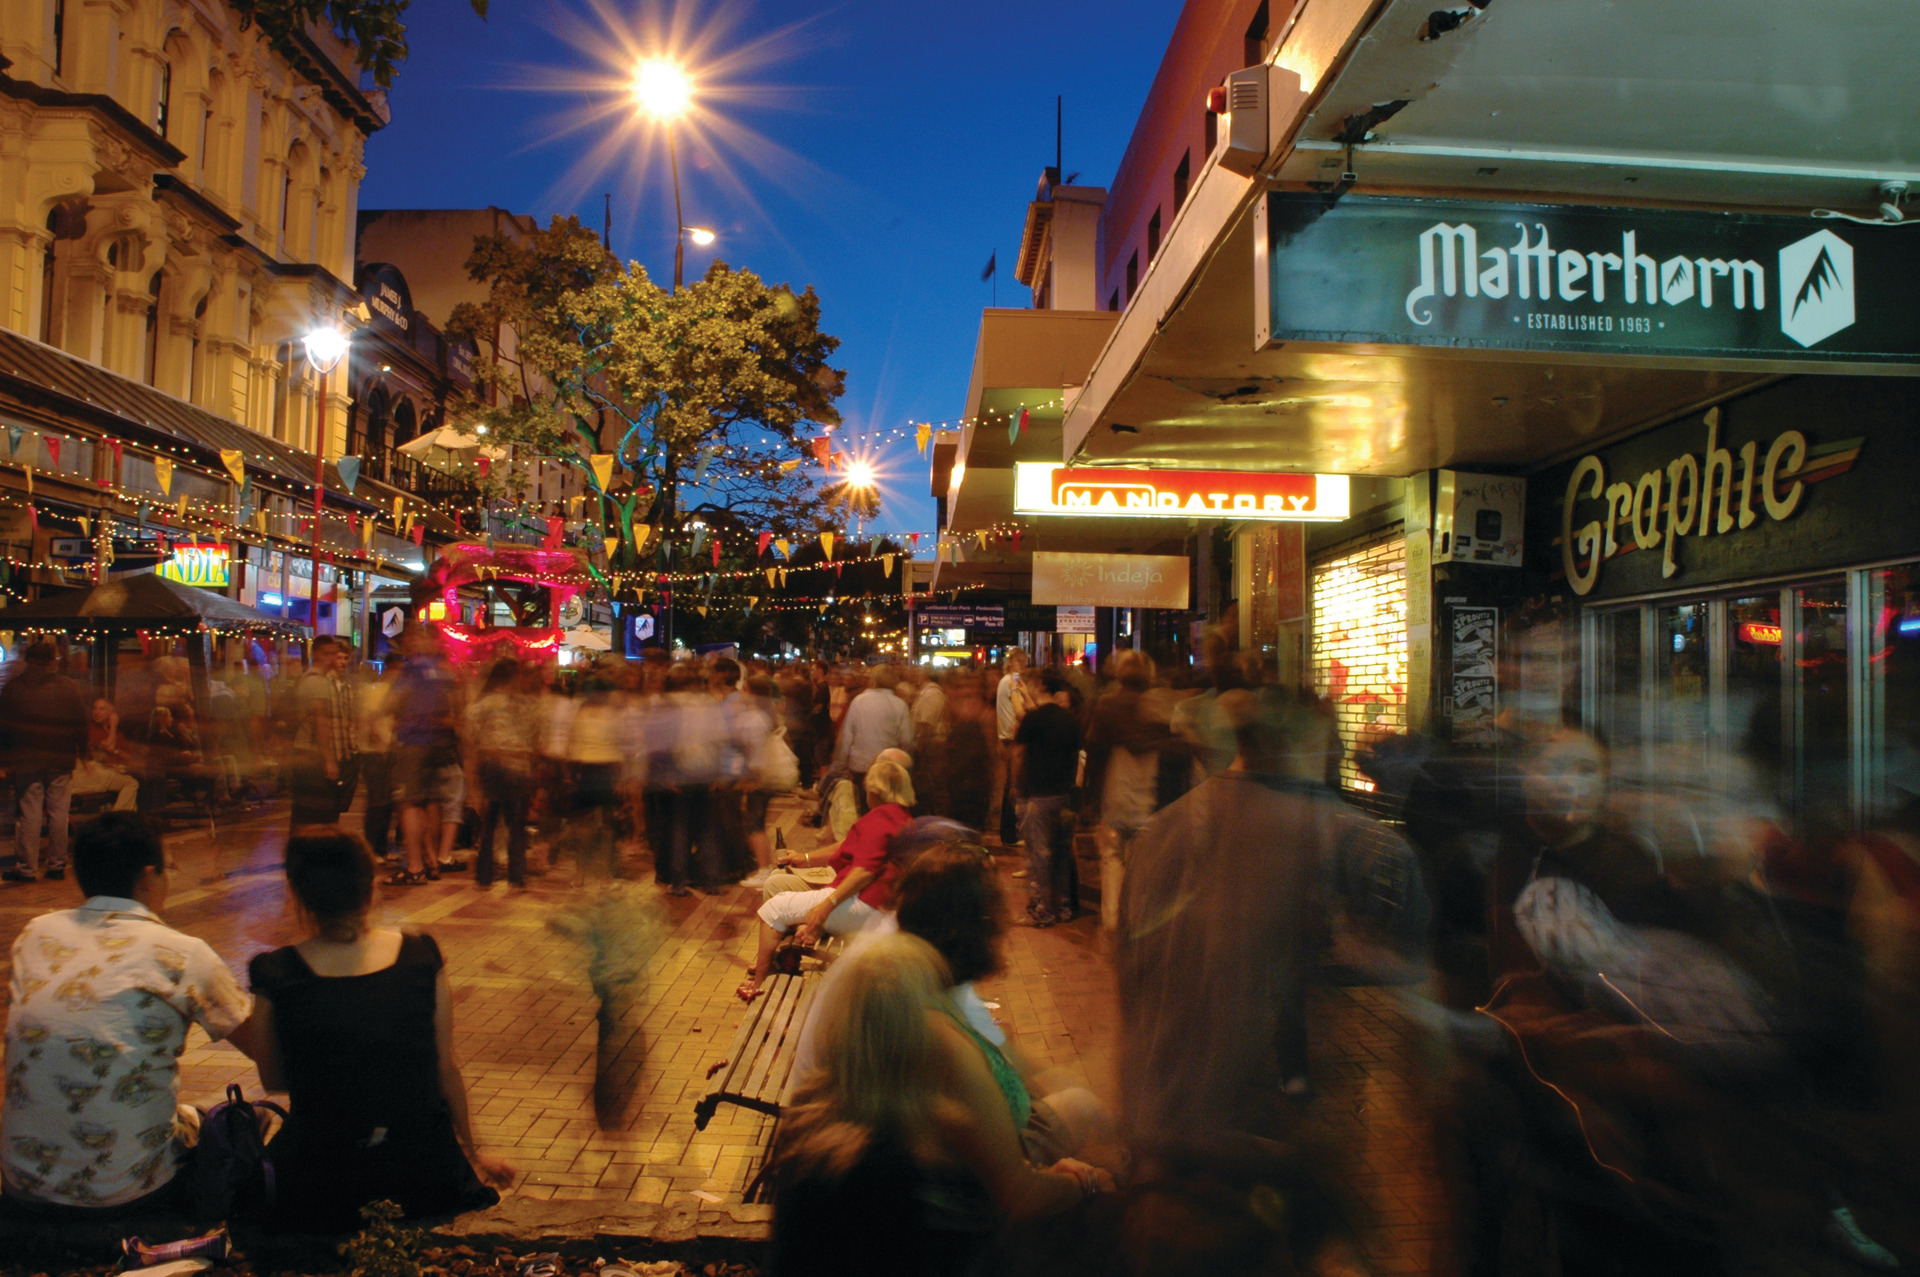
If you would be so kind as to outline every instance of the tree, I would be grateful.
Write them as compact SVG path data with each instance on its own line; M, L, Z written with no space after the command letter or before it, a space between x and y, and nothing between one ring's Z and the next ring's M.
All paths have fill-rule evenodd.
M257 23L270 45L283 55L300 60L295 38L311 24L337 31L355 46L357 63L370 72L378 88L389 88L397 65L407 57L408 46L403 18L411 0L232 0L243 29ZM483 19L487 16L489 0L469 0L473 11Z
M806 462L811 438L841 421L834 403L844 389L844 374L827 363L839 340L819 330L820 304L811 287L801 295L715 261L705 277L678 291L660 289L637 262L621 266L575 217L558 218L530 237L479 236L467 264L471 277L488 285L487 301L454 308L447 332L474 339L483 351L481 377L506 392L504 405L486 405L476 398L459 407L497 444L523 444L536 454L579 466L618 515L626 536L641 522L674 539L694 515L714 526L772 528L796 534L834 526ZM602 486L589 461L593 453L612 453L625 473ZM489 481L496 496L525 477L504 466ZM517 350L509 360L496 341L507 327L517 336Z

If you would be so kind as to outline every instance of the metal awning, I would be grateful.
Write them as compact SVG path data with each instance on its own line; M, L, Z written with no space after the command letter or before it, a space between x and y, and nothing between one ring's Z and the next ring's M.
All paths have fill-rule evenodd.
M1907 180L1920 192L1920 87L1902 66L1913 39L1902 15L1861 0L1832 11L1781 0L1707 0L1683 6L1542 0L1472 9L1456 28L1435 33L1431 0L1317 0L1297 8L1270 61L1299 78L1300 94L1274 93L1269 161L1250 177L1207 162L1062 425L1065 459L1392 475L1456 463L1525 464L1712 402L1781 371L1735 360L1655 363L1521 353L1299 343L1255 351L1255 207L1274 187L1340 184L1352 138L1353 192L1806 214L1820 206L1874 216L1881 182Z

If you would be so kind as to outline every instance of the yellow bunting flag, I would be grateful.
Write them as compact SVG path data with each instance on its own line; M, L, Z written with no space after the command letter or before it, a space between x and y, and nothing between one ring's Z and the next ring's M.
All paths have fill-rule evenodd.
M155 477L164 495L170 495L175 462L168 458L156 456L153 461Z
M704 618L708 615L709 608L703 605L696 605L695 609L700 616Z
M393 499L393 521L397 526L401 521L404 503L404 497L396 495Z
M892 575L894 562L896 555L889 553L881 556L883 564L883 575L889 577Z
M87 516L76 516L84 536L90 536L92 523L91 519Z
M932 431L931 423L921 423L916 428L916 440L917 452L921 455L925 455Z
M784 473L790 472L801 464L803 459L796 458L779 462L779 470Z
M401 535L404 536L409 534L415 521L415 516L409 513L404 516L400 531Z
M822 532L819 536L819 540L826 558L830 560L833 556L835 536L832 532Z
M786 559L790 557L790 542L783 538L778 539L774 542L775 546L778 551L781 558Z
M784 588L787 580L788 572L784 567L779 570L779 576L780 586Z
M575 495L567 499L569 518L578 519L581 513L583 499L583 495Z
M604 546L607 558L611 560L618 548L621 540L617 537L610 536L603 539Z
M245 481L244 454L241 449L222 449L220 455L223 463L234 483L242 485Z
M644 546L651 533L651 525L641 524L634 524L633 529L634 543L637 551Z
M598 488L604 493L611 480L615 457L611 454L591 454L590 459L591 469L596 479Z
M262 510L257 510L254 515L254 522L259 531L263 533L267 532L267 513ZM373 524L369 519L363 526L363 546L370 538Z
M747 604L750 611L758 606L759 596L746 596Z
M361 537L361 543L363 551L370 548L375 525L375 521L370 518L363 520L360 527ZM257 515L256 517L263 518L263 516Z
M184 494L177 500L175 514L175 518L184 519L188 501L188 496Z
M773 568L767 568L765 572L766 579L769 586L774 585L777 569Z

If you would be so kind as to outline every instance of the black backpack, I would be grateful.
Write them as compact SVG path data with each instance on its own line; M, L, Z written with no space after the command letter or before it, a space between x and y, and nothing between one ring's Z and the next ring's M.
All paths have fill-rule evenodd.
M227 1086L227 1099L204 1114L192 1168L193 1207L196 1218L203 1221L228 1220L239 1216L258 1217L270 1210L274 1199L273 1169L260 1122L261 1110L277 1114L284 1122L288 1113L278 1105L264 1099L256 1103L247 1101L239 1084Z

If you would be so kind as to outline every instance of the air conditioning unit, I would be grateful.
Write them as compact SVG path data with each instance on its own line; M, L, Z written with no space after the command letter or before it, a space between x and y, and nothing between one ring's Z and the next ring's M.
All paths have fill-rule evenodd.
M1263 63L1230 73L1223 84L1209 93L1209 109L1222 118L1216 146L1216 161L1221 167L1247 176L1256 173L1266 162L1277 139L1286 135L1299 114L1306 95L1297 72Z
M1442 470L1438 472L1433 515L1433 562L1440 563L1458 562L1499 566L1522 565L1526 483L1522 478Z

